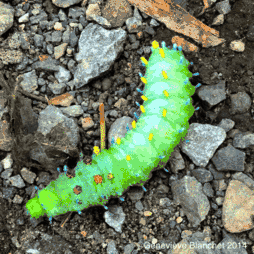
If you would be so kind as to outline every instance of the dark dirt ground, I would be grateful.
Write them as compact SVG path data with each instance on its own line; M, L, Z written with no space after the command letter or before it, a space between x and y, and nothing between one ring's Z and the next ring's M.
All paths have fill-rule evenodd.
M212 84L217 80L211 80L211 75L216 72L221 73L223 78L226 82L227 92L227 99L208 110L196 94L193 97L195 107L201 107L190 120L190 123L205 123L215 125L219 123L223 118L228 118L235 121L235 128L244 131L249 131L254 132L254 105L249 112L244 114L233 114L230 110L231 106L230 95L236 93L245 91L254 100L254 42L246 40L246 35L249 27L254 21L254 4L252 0L230 1L232 9L230 13L226 15L226 19L223 25L213 27L220 32L220 37L226 39L225 45L220 45L216 47L206 48L200 48L199 53L188 53L184 52L186 58L194 63L190 70L193 72L199 72L200 76L192 79L193 86L200 82L203 86ZM122 227L122 234L116 233L104 222L104 208L100 207L90 208L83 211L81 215L74 213L57 216L53 221L53 225L50 225L47 217L43 217L39 222L31 222L28 216L25 215L24 210L25 205L30 197L25 193L24 189L18 189L17 193L24 199L20 206L0 197L0 239L1 253L5 254L12 253L10 254L19 253L11 240L14 235L26 235L25 230L35 230L34 225L36 225L36 230L52 235L61 235L62 239L73 246L71 250L75 253L81 253L80 249L85 249L83 253L106 253L106 249L103 249L101 243L106 239L114 239L122 254L124 246L130 242L138 242L137 233L141 232L140 219L140 215L135 210L134 204L126 195L126 202L122 202L121 206L126 215L125 222ZM132 51L128 60L122 54L116 62L113 69L105 75L110 78L116 74L123 73L126 77L130 77L134 83L139 80L138 71L144 73L145 69L140 70L138 64L140 57L136 51ZM165 41L167 45L171 45L171 39L176 33L166 28L162 23L157 29L154 37L146 34L140 41L142 46L150 46L152 40L157 40L158 42ZM218 13L214 8L209 9L202 15L198 17L203 5L201 0L190 0L187 11L191 9L194 13L193 15L210 27L213 20ZM146 185L147 192L143 196L144 203L150 204L151 210L153 200L157 198L150 194L158 185L159 172L155 172L153 176ZM157 239L163 238L163 234L164 230L167 225L156 224L156 220L159 216L159 210L158 213L148 218L146 228L151 228ZM241 38L245 44L245 51L240 53L230 50L229 45L230 42ZM96 231L101 235L100 240L88 239L83 240L80 231L80 225L86 231L87 236L92 235ZM179 173L180 177L184 176L191 162L188 157L182 154L186 164L186 168ZM219 243L222 239L222 231L213 233L212 239ZM127 63L130 62L133 66L132 70L136 69L135 73L126 73ZM133 96L133 102L137 101L141 103L138 96L134 97L132 93L128 93L124 95L124 99L129 95ZM246 160L250 163L254 163L254 157L251 152ZM203 230L204 225L208 225L207 219L200 224L199 229ZM24 224L19 226L16 222L19 218L23 218ZM68 220L62 229L61 225L68 215L70 215ZM6 156L6 152L0 152L0 158L2 159ZM87 158L91 159L92 151L90 148L90 153L85 154ZM163 184L168 185L168 177L162 180ZM114 203L119 204L119 200L113 200L109 203ZM172 199L172 194L168 194L164 196ZM194 40L184 37L189 41L195 44ZM0 178L0 187L3 183L3 179ZM107 129L108 131L111 123L107 123ZM247 237L247 233L242 233L238 235L243 235ZM147 60L150 57L146 54L145 56ZM246 250L251 253L250 247ZM37 173L37 169L31 169ZM209 216L213 215L211 210ZM170 170L169 165L166 168ZM52 176L52 180L56 179ZM80 237L76 237L79 233Z

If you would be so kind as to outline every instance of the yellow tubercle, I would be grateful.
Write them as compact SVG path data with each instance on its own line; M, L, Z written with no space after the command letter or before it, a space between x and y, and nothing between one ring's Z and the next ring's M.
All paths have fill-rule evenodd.
M121 139L118 137L116 141L116 142L119 146L121 142Z
M142 95L141 98L145 101L149 100L148 99L146 96Z
M127 161L130 161L131 159L130 155L127 155L126 158Z
M145 109L143 105L141 105L140 108L143 114L144 112L145 114Z
M97 156L99 154L100 150L98 146L94 146L94 152Z
M136 122L134 120L132 123L132 126L135 130L136 126Z
M149 138L148 138L150 142L152 140L154 135L151 133L149 134Z
M143 77L141 77L141 81L146 84L147 84L147 80Z
M167 74L163 69L162 74L165 79L169 78L168 77Z
M155 49L159 47L159 44L156 40L152 42L152 47Z
M169 94L165 89L163 92L166 97L170 96L169 95Z
M143 57L140 58L142 62L146 65L148 64L148 61Z
M159 52L162 58L165 58L165 53L163 49L161 48L160 47Z
M112 173L109 173L107 176L108 179L110 180L114 178Z
M164 118L166 116L167 110L165 109L163 109L163 114L162 114Z

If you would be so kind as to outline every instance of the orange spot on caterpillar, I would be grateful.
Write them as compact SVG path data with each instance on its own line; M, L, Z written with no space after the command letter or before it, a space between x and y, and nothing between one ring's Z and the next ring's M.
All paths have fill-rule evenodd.
M127 155L126 158L127 161L130 161L131 159L130 155Z
M77 187L79 186L75 186L74 189L74 193L78 195L79 193L80 195L81 191L80 189L79 191Z
M67 177L72 178L73 178L73 176L68 174L66 174Z
M94 178L94 182L95 180L96 184L102 183L103 178L99 175L95 175Z

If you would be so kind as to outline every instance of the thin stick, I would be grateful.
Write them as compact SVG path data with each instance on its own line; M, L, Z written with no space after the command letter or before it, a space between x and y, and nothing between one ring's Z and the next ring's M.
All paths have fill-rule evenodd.
M19 91L24 95L32 99L34 99L40 101L44 103L48 103L48 102L45 98L38 96L35 95L23 90L20 88L19 87Z
M68 220L73 212L71 212L66 218L64 222L62 223L61 227L64 227L64 225Z
M102 103L100 103L100 108L99 106L100 114L100 123L101 139L101 152L104 148L105 150L105 131L106 133L105 126L104 110L104 104Z
M17 90L23 94L24 95L32 99L34 99L40 101L44 103L45 103L49 102L44 98L40 96L37 96L26 91L22 89L22 86L21 88L20 83L25 79L22 77L21 76L18 80L18 82L16 78L17 84L14 90L14 95L12 95L14 98L15 99L16 92Z

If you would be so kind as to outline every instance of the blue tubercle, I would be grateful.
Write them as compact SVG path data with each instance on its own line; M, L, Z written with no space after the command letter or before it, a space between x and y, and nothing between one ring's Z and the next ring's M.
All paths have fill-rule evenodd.
M143 185L142 187L145 192L147 191L145 187Z
M139 117L136 112L134 112L134 116L138 119L139 119Z
M68 165L64 165L63 171L64 169L65 174L67 174L67 169L68 171L67 166Z
M201 83L198 83L195 87L196 89L201 86Z
M143 91L142 91L138 88L135 89L142 94L143 94Z
M180 133L181 133L186 129L184 127L179 130L177 131Z
M189 97L185 103L185 105L188 105L190 103L190 99Z

